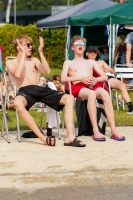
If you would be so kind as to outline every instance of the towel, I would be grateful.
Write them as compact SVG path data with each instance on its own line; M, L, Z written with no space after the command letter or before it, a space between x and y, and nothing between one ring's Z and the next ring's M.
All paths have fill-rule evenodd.
M46 122L48 123L48 127L51 128L57 127L57 119L59 122L60 125L60 117L58 112L49 107L47 109ZM48 87L54 90L57 90L53 82L48 82Z

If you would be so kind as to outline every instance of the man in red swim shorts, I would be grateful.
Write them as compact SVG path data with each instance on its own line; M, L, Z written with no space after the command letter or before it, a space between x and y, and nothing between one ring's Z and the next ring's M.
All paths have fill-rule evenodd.
M86 39L82 37L77 35L78 36L74 36L71 42L71 47L75 55L73 60L66 60L63 65L63 69L61 77L63 83L64 82L68 82L68 81L72 83L72 93L75 97L79 97L83 99L88 101L87 106L88 111L92 125L93 129L94 137L92 138L96 141L105 141L106 139L104 135L100 133L98 127L97 123L96 108L96 98L103 100L105 112L111 129L111 134L110 138L112 139L121 140L125 140L125 137L120 135L117 130L115 125L113 107L110 99L109 94L102 86L103 84L108 78L106 74L103 71L98 65L97 62L91 59L88 60L83 57L85 49L86 49ZM94 77L93 74L94 71L99 74L99 77Z

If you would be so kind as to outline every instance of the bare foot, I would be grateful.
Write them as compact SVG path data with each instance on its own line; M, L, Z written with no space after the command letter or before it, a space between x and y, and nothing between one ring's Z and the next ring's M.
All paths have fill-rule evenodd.
M111 129L111 137L113 135L117 135L118 138L123 138L123 135L120 135L116 129L115 127L112 131Z
M98 131L100 130L94 131L93 129L93 131L95 138L105 138L105 134L104 136L103 134Z

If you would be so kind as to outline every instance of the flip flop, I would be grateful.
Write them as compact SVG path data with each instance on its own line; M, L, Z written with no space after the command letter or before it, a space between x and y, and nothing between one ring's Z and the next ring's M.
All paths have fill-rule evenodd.
M56 141L55 136L49 136L46 138L46 142L48 146L55 146ZM52 140L53 142L52 138L54 138L54 144L52 144Z
M111 136L110 135L110 139L113 139L119 141L124 141L125 140L125 136L121 136L123 137L121 138L117 136L119 135L115 134Z
M94 141L106 141L106 138L99 138L95 136L92 137Z
M80 144L81 141L76 138L72 141L74 142L66 143L64 143L64 146L68 146L79 147L85 147L87 145L85 144Z

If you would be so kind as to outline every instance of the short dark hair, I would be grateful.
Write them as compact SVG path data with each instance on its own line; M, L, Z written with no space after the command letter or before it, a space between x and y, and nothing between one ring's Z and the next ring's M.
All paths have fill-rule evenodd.
M54 75L51 77L51 81L57 81L61 82L61 76L59 75Z

